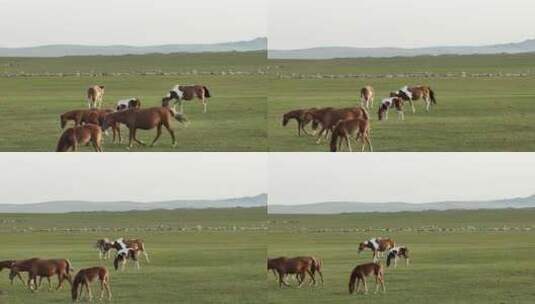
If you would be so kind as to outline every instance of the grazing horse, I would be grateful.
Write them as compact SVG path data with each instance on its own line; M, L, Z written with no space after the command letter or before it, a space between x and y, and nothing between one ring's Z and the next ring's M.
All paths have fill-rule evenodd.
M207 87L203 85L186 85L188 86L180 85L175 85L169 92L162 100L162 106L169 106L170 102L174 100L173 110L176 114L176 104L179 104L180 108L180 113L184 113L183 108L183 102L193 100L196 96L202 103L204 108L203 112L206 113L207 111L207 103L206 98L210 98L211 95Z
M397 266L397 261L398 257L402 257L406 260L405 261L407 267L409 264L409 251L408 247L404 246L401 246L397 247L391 248L387 255L387 267L389 267L391 263L392 259L394 262L394 268L398 267Z
M124 271L127 260L132 260L136 265L136 269L138 270L140 269L139 258L138 260L139 253L139 249L127 248L123 248L117 251L117 253L113 263L114 265L115 270L119 270L119 264L121 264L121 271Z
M366 118L361 118L344 120L339 122L333 131L330 144L330 152L336 152L337 150L341 150L343 141L345 141L348 148L349 152L353 152L350 142L352 138L357 144L359 139L363 140L362 141L362 147L361 151L364 152L367 144L371 153L373 151L373 147L371 143L370 136L370 125L369 121L366 116Z
M116 105L116 111L122 111L127 109L136 108L140 108L141 106L141 100L138 98L131 98L127 99L123 99L118 101Z
M380 254L381 254L395 247L395 241L389 238L382 238L378 237L380 238L373 238L360 243L358 248L358 252L359 254L364 250L367 248L371 249L373 252L373 261L376 262Z
M399 119L404 120L404 114L403 109L404 101L402 98L398 97L392 97L384 99L383 100L379 108L378 113L378 118L380 121L384 119L388 121L388 113L390 108L394 107L396 110L398 114Z
M108 301L110 301L112 297L110 285L110 275L108 270L104 267L94 267L90 268L82 269L75 275L71 289L71 295L73 301L77 301L79 297L81 298L83 291L83 289L85 286L89 301L92 301L92 294L90 286L91 283L98 279L100 282L101 289L100 300L102 300L104 296L104 292L105 290L108 296Z
M352 294L355 292L358 293L360 288L360 282L362 282L364 287L364 294L368 294L368 289L366 281L366 278L374 274L376 281L376 288L375 293L379 292L379 284L381 285L383 293L386 293L386 290L384 282L384 268L381 264L375 263L367 263L355 267L350 276L349 285L349 293ZM354 287L356 282L356 288Z
M334 129L340 121L345 120L362 118L367 119L368 115L366 110L362 107L355 107L353 108L345 108L341 109L325 108L314 111L309 112L312 117L313 123L313 128L315 131L318 127L318 125L322 127L318 135L317 144L320 144L323 136L327 137L328 133L334 131Z
M66 129L61 136L58 141L56 149L56 152L66 152L71 150L75 153L78 149L79 145L85 145L91 142L96 152L103 152L102 147L102 129L97 125L91 124L87 124L82 126L78 126Z
M50 277L57 275L58 279L58 285L55 290L61 289L65 280L72 284L71 275L70 273L73 269L69 260L63 259L52 259L46 260L35 258L14 263L11 268L11 271L9 277L11 281L17 276L22 280L20 273L23 272L28 272L28 278L27 285L29 289L33 291L38 289L41 285L42 279L47 278L49 285L49 289L52 289ZM34 283L35 289L32 288L32 282ZM39 282L37 285L37 277L39 277Z
M87 93L88 107L91 108L100 108L102 105L104 93L104 86L95 85L88 88Z
M99 252L99 259L109 259L111 254L111 249L115 248L114 247L114 242L111 242L108 238L104 238L104 239L97 240L95 247Z
M316 110L316 108L311 108L313 109L303 109L295 110L288 112L283 115L283 117L282 124L285 128L290 120L295 119L297 123L297 130L298 136L301 136L301 132L302 132L307 135L309 135L305 128L311 121L312 119L311 114L310 116L308 112Z
M299 288L304 284L306 274L308 273L312 280L314 285L316 284L314 277L311 271L312 267L312 263L311 259L299 257L293 258L281 257L276 258L268 258L267 263L267 270L274 270L278 274L279 286L281 288L284 286L289 287L289 285L286 281L286 277L290 274L295 274L298 280Z
M157 134L151 144L153 147L161 135L162 126L165 126L172 139L172 146L176 147L176 141L175 134L170 124L172 115L177 121L184 123L188 121L182 114L173 114L171 109L166 107L153 107L151 108L139 109L135 108L112 113L106 116L104 120L103 127L104 130L111 126L121 123L126 125L129 130L129 138L128 149L133 148L133 141L141 145L145 145L146 144L136 138L137 129L148 130L155 128L157 128Z
M17 260L3 260L5 261L0 261L0 272L5 268L6 268L10 269L12 266L16 261Z
M133 249L142 253L143 253L144 256L147 263L150 263L149 256L147 251L144 245L144 241L140 239L129 239L125 240L121 238L111 243L113 247L114 248L119 251L119 250L127 248Z
M364 108L369 109L373 108L374 97L375 95L374 88L371 86L367 86L363 88L362 88L360 93L361 101L361 106L366 107Z
M401 89L397 91L390 94L391 97L397 97L401 98L406 101L408 101L412 109L412 112L415 113L416 111L413 101L416 101L422 99L426 102L426 111L429 112L432 104L437 104L434 91L428 86L420 86L410 87L406 86Z
M312 279L312 281L316 286L315 274L318 273L320 277L322 287L324 284L324 280L323 275L321 271L322 265L321 259L313 256L302 256L300 257L296 257L296 259L308 260L311 266L310 271Z

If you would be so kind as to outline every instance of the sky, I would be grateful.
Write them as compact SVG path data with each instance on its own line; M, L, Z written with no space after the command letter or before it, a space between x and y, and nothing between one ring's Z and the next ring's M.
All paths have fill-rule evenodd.
M269 160L269 204L291 205L335 201L348 201L372 203L381 202L396 202L419 203L449 200L486 200L529 196L535 194L535 170L535 155L528 153L380 153L373 154L349 153L340 154L314 153L271 153Z
M298 0L269 0L269 15L268 36L270 49L292 49L327 46L380 47L390 46L397 47L416 47L452 45L480 45L521 41L530 38L535 38L535 19L532 15L535 11L535 0L449 0L445 1L435 0L338 0L320 1Z
M84 1L62 0L0 0L0 47L18 47L53 44L75 44L98 45L120 44L137 45L204 43L223 42L252 39L267 34L267 0L196 0L192 1L162 0L98 0Z
M123 200L141 202L150 202L183 199L211 199L232 198L255 195L267 192L267 154L263 153L116 153L95 154L85 153L66 154L44 153L2 153L0 160L1 176L0 203L31 203L61 200L110 201Z

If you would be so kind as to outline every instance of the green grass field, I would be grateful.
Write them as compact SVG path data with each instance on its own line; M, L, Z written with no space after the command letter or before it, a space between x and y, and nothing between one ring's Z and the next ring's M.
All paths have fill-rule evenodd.
M0 214L0 242L2 246L0 259L23 258L34 256L55 258L60 257L69 258L76 269L104 264L111 272L112 303L266 303L265 282L265 208L244 209L189 211L169 211L48 215ZM101 237L117 238L122 237L143 238L151 259L150 265L141 260L141 271L136 271L134 264L127 264L126 272L115 272L111 261L100 261L93 243ZM46 287L33 295L17 280L13 286L9 286L8 273L5 269L0 275L0 303L71 303L69 287L50 293ZM97 284L93 286L93 293L100 292ZM58 281L54 277L53 285Z
M461 211L383 214L378 213L311 216L269 215L270 225L268 256L280 256L315 255L322 258L324 266L325 286L295 288L296 283L290 280L294 287L280 290L272 275L268 275L268 303L533 303L535 296L533 285L535 270L532 253L535 246L530 240L534 239L535 225L533 221L535 210L503 210L499 211ZM370 295L349 295L347 291L349 276L354 266L371 261L371 251L357 255L358 242L377 236L387 236L410 248L411 264L407 269L402 261L395 270L390 268L386 270L385 278L387 293L374 295L373 291L375 287L373 279L369 279Z
M535 151L535 145L535 109L533 105L535 98L535 54L522 54L517 55L452 56L376 59L302 60L270 60L278 77L272 80L269 91L268 137L270 151L329 151L327 144L317 145L311 137L297 138L295 124L291 123L286 129L281 126L282 114L293 109L316 107L349 107L360 104L360 88L369 84L376 89L375 109L371 111L372 121L372 140L376 151L445 151ZM390 120L381 122L377 121L377 106L388 93L404 86L420 84L430 85L436 93L438 103L430 113L426 113L422 101L416 102L417 114L411 115L408 105L405 109L406 121L398 121L395 111L391 111ZM366 75L362 78L347 76L356 74ZM475 74L493 74L480 77ZM422 74L428 72L431 76L427 77ZM523 73L523 78L514 75ZM461 76L464 71L467 77Z
M202 83L210 89L213 97L208 100L208 113L202 114L202 105L197 101L187 102L185 106L186 115L192 123L187 129L175 121L173 125L176 132L178 146L171 149L171 138L165 130L156 147L137 147L132 151L267 151L266 113L267 109L266 94L267 78L258 71L266 68L265 52L245 53L152 55L108 57L104 56L51 58L0 58L0 91L0 112L3 118L0 123L0 151L54 151L60 132L58 115L69 110L86 108L85 94L88 86L95 84L106 85L104 107L114 107L117 100L137 96L141 98L143 107L159 106L162 98L174 84ZM109 136L104 143L104 151L125 151L126 144L112 144ZM139 138L146 142L155 137L156 130L138 132ZM66 73L64 77L46 76L48 73ZM123 127L123 139L128 140L128 131ZM79 71L81 76L71 75ZM92 151L89 147L83 151Z

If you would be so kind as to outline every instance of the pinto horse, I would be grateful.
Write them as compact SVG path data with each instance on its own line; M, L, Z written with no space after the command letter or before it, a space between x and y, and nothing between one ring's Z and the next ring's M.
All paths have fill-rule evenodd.
M115 248L113 243L108 238L104 238L104 239L97 240L95 247L99 252L99 259L109 259L111 254L111 249Z
M343 120L355 119L362 118L368 120L368 115L367 110L362 107L358 107L338 109L330 108L331 107L309 112L312 118L313 124L313 129L316 130L321 125L321 129L318 135L318 139L316 143L320 145L322 137L327 137L329 132L333 132L338 123Z
M364 250L368 248L369 249L373 251L373 261L376 262L379 256L379 254L386 252L395 247L395 241L389 238L382 238L378 237L380 238L373 238L360 243L358 248L358 252L359 254Z
M359 293L360 286L360 282L362 282L364 287L364 294L368 294L368 289L366 281L366 278L374 274L376 281L376 288L375 293L379 292L379 284L381 285L383 293L386 293L386 290L384 282L384 268L381 264L375 263L366 263L368 264L357 265L353 270L350 276L349 285L348 287L350 295L354 293L354 292Z
M175 85L169 92L166 96L162 98L162 106L169 106L170 102L174 101L173 109L176 113L176 104L179 104L180 108L180 113L184 113L183 102L193 100L196 96L202 103L204 108L203 112L206 113L207 111L207 103L206 99L211 97L210 92L206 86L202 85Z
M98 125L90 124L86 124L86 125L74 127L66 129L60 137L57 144L56 152L66 152L71 150L75 153L80 145L85 145L91 142L96 152L103 152L102 147L102 129Z
M391 98L387 98L382 101L378 111L378 118L380 121L384 119L388 121L388 113L390 108L395 108L398 115L399 119L404 120L404 114L403 109L404 101L402 98L398 97L389 97Z
M361 101L361 106L366 107L364 108L369 109L373 108L373 104L375 95L375 92L373 87L368 85L361 89L360 93Z
M115 258L113 263L115 270L119 270L119 264L121 267L121 271L125 270L126 263L128 260L132 260L136 265L136 269L138 270L140 269L139 258L138 260L139 253L139 249L128 248L124 248L119 250L118 251Z
M394 268L398 267L397 266L397 259L401 257L405 258L405 263L407 267L409 264L409 249L405 246L401 246L397 247L391 248L387 255L387 267L391 266L392 259L394 263Z
M420 86L410 87L406 86L401 89L397 91L390 94L391 97L397 97L401 98L406 101L408 101L412 109L412 112L415 113L416 111L413 101L416 101L422 99L426 102L426 111L429 112L432 104L437 104L434 91L428 86Z
M370 125L369 121L366 116L365 118L361 118L344 120L339 122L335 128L332 133L330 145L330 152L336 152L337 150L341 150L343 141L345 141L348 148L349 152L353 152L350 142L352 138L357 144L359 139L363 140L362 141L362 147L361 151L364 152L367 144L369 148L370 152L373 152L373 147L371 143L370 136Z
M140 108L141 106L141 100L138 98L130 98L128 99L123 99L118 101L116 105L116 111L121 111L132 108Z
M289 287L289 285L286 281L286 277L290 274L295 274L298 280L299 288L304 284L306 274L308 273L312 280L314 285L316 284L314 277L311 271L312 267L312 260L307 258L297 257L295 258L280 257L276 258L268 258L267 263L267 270L274 270L278 275L279 287L281 288L284 286Z
M312 119L310 112L316 110L316 108L312 108L310 109L301 109L295 110L288 112L283 115L282 125L285 127L289 122L289 121L293 119L296 120L297 124L297 132L298 136L301 136L301 132L302 132L307 135L309 135L305 128L311 121Z
M104 292L105 290L108 296L108 301L110 301L112 297L110 285L110 275L108 270L104 267L93 267L91 268L82 269L75 275L71 289L71 295L73 301L77 301L79 297L81 297L83 292L83 288L85 287L89 301L92 301L92 294L90 284L99 279L101 288L100 300L102 300L104 296Z
M114 248L118 251L127 248L133 249L133 250L141 252L144 256L147 263L150 263L149 256L144 244L144 241L140 239L129 239L125 240L121 238L112 243L113 248Z
M137 129L148 130L157 128L157 134L151 144L153 147L161 135L163 126L167 129L172 139L172 147L176 147L176 141L175 134L170 124L172 116L181 123L186 123L187 119L182 114L173 114L171 109L167 107L151 107L153 108L139 109L135 108L112 113L106 116L103 125L103 129L105 130L109 127L120 123L125 124L129 130L129 138L128 149L132 148L134 142L144 146L146 144L136 138Z
M88 106L90 109L93 108L100 108L102 105L104 93L104 86L96 85L95 85L88 88L87 93Z

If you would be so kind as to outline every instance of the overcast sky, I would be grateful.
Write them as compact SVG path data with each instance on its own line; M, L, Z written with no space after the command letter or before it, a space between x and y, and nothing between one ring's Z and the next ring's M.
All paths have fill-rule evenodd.
M478 45L519 41L529 38L535 38L535 1L531 0L394 0L338 0L320 1L298 0L269 0L269 49L290 49L327 46L382 47L386 46L403 47L417 47L443 45Z
M286 153L271 153L269 161L269 204L283 204L288 205L335 201L380 202L401 202L417 203L447 200L482 200L535 195L535 154L507 153L498 154L490 153L404 153L354 154L300 153L296 154Z
M267 0L197 0L191 1L169 0L95 0L87 1L65 0L0 0L0 46L7 47L29 46L49 44L77 44L100 45L118 44L141 45L176 43L208 43L250 39L266 35Z
M124 200L148 202L182 199L218 199L255 195L267 192L267 154L260 153L120 153L92 154L88 153L66 154L42 153L2 153L0 160L2 171L0 178L1 189L0 194L0 203L24 203L63 200L111 201Z

